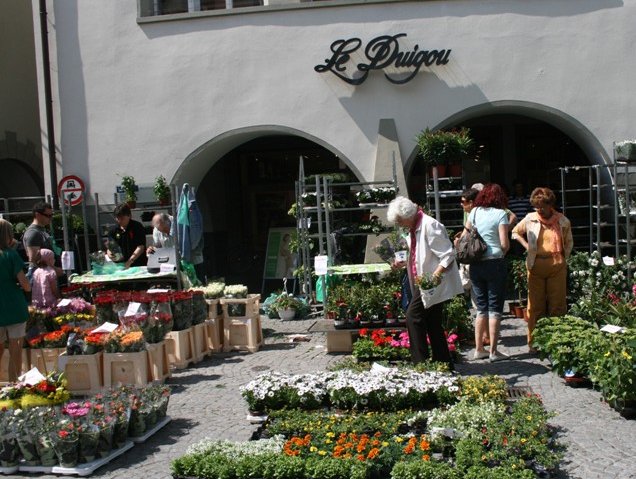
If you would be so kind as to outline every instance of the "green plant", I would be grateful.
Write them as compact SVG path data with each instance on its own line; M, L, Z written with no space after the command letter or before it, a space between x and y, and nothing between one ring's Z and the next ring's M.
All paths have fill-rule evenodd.
M285 293L281 293L271 304L271 308L277 311L288 309L292 309L296 311L302 308L303 304L301 300L294 297L293 295Z
M395 479L458 479L461 477L456 469L447 463L443 462L423 461L403 461L397 463L392 469L390 478Z
M468 305L464 295L457 295L444 305L444 317L443 328L449 335L453 332L457 333L462 338L467 338L472 336L473 332L473 326L469 311Z
M136 190L137 192L137 186L134 177L127 175L122 176L121 182L121 186L124 191L125 197L125 201L136 201L137 199Z
M507 386L506 381L499 376L487 375L481 376L469 376L462 378L461 385L461 396L474 403L479 404L485 402L504 402L507 396L506 392Z
M171 195L170 188L164 176L160 174L155 180L153 187L153 191L156 199L161 202L169 201Z
M416 140L420 150L421 155L426 165L433 166L442 165L446 165L453 161L460 161L468 157L472 154L474 147L474 141L470 136L470 130L466 128L458 130L438 130L432 131L427 128L416 136Z
M636 400L636 364L633 360L636 356L636 330L630 329L621 334L610 334L602 333L595 345L594 361L589 368L590 379L600 387L607 401L621 400L630 401Z
M514 259L510 261L510 271L515 291L516 290L518 297L520 303L524 294L527 295L528 286L527 271L526 265L525 258L519 259Z

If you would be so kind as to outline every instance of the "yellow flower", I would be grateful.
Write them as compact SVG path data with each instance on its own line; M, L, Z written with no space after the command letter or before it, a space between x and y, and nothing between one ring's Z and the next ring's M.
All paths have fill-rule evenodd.
M327 453L327 452L323 450L319 450L321 451L318 451L318 454L322 456L326 455Z
M331 444L332 442L332 440L330 439L326 439L325 442L327 444Z
M384 441L381 443L383 447L387 447L389 444L388 442Z
M609 357L610 356L610 352L609 351L605 353L604 356L605 357Z
M532 420L532 417L533 416L530 415L526 416L526 418L529 422L530 421Z
M632 360L632 356L630 355L625 351L623 351L622 354L622 356L628 360Z
M318 450L316 446L311 446L310 448L310 452L316 452Z
M404 439L401 437L396 437L395 440L398 443L402 443Z
M524 444L528 441L527 440L526 438L521 438L520 442L522 443L520 444Z
M330 438L331 438L335 437L335 433L333 432L329 432L325 435Z

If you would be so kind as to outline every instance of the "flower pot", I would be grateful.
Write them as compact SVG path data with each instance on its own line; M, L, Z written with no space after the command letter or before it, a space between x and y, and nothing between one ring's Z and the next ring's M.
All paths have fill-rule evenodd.
M617 399L610 401L609 405L617 411L622 416L628 419L636 418L636 400L625 400L621 398L617 398Z
M516 318L524 318L524 308L521 306L514 306L513 311L514 309L514 314Z
M294 318L296 313L295 309L287 308L285 309L278 310L278 314L281 320L286 321L295 319Z
M529 320L528 310L525 306L523 309L523 316L524 321L528 322Z
M166 206L170 205L171 198L169 197L167 198L160 198L158 201L160 206Z
M461 163L455 163L457 164L452 164L448 165L448 170L447 168L448 176L453 177L461 177L462 175L462 167Z
M434 168L437 168L437 172L438 178L442 177L446 177L447 171L447 166L445 165L438 165L435 167L430 167L429 170L429 175L432 179L434 175L433 169L434 171Z
M126 202L126 203L130 209L132 209L136 208L136 201L134 200L130 200Z

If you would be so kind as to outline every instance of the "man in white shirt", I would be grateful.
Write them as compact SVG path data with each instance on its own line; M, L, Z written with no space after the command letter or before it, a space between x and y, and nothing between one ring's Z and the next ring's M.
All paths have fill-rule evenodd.
M147 248L148 253L153 253L157 248L168 247L175 247L175 239L173 225L173 217L165 213L154 214L152 219L153 231L152 235L153 237L153 245Z

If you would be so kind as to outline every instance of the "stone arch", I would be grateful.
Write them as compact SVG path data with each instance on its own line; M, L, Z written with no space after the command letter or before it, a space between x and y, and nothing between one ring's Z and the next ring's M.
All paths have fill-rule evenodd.
M227 131L207 141L187 156L175 172L172 182L179 185L187 182L196 187L210 168L226 154L235 148L251 140L261 137L273 135L286 135L297 136L307 139L328 150L345 163L348 168L360 179L362 175L355 165L343 153L326 142L308 133L291 127L278 125L256 125Z
M611 159L597 138L581 122L564 112L548 106L537 103L517 100L501 100L472 106L454 114L436 125L431 129L447 128L478 117L496 114L512 114L524 116L545 122L555 127L571 138L580 147L592 164L611 164ZM408 158L405 171L411 171L418 151L416 146Z

